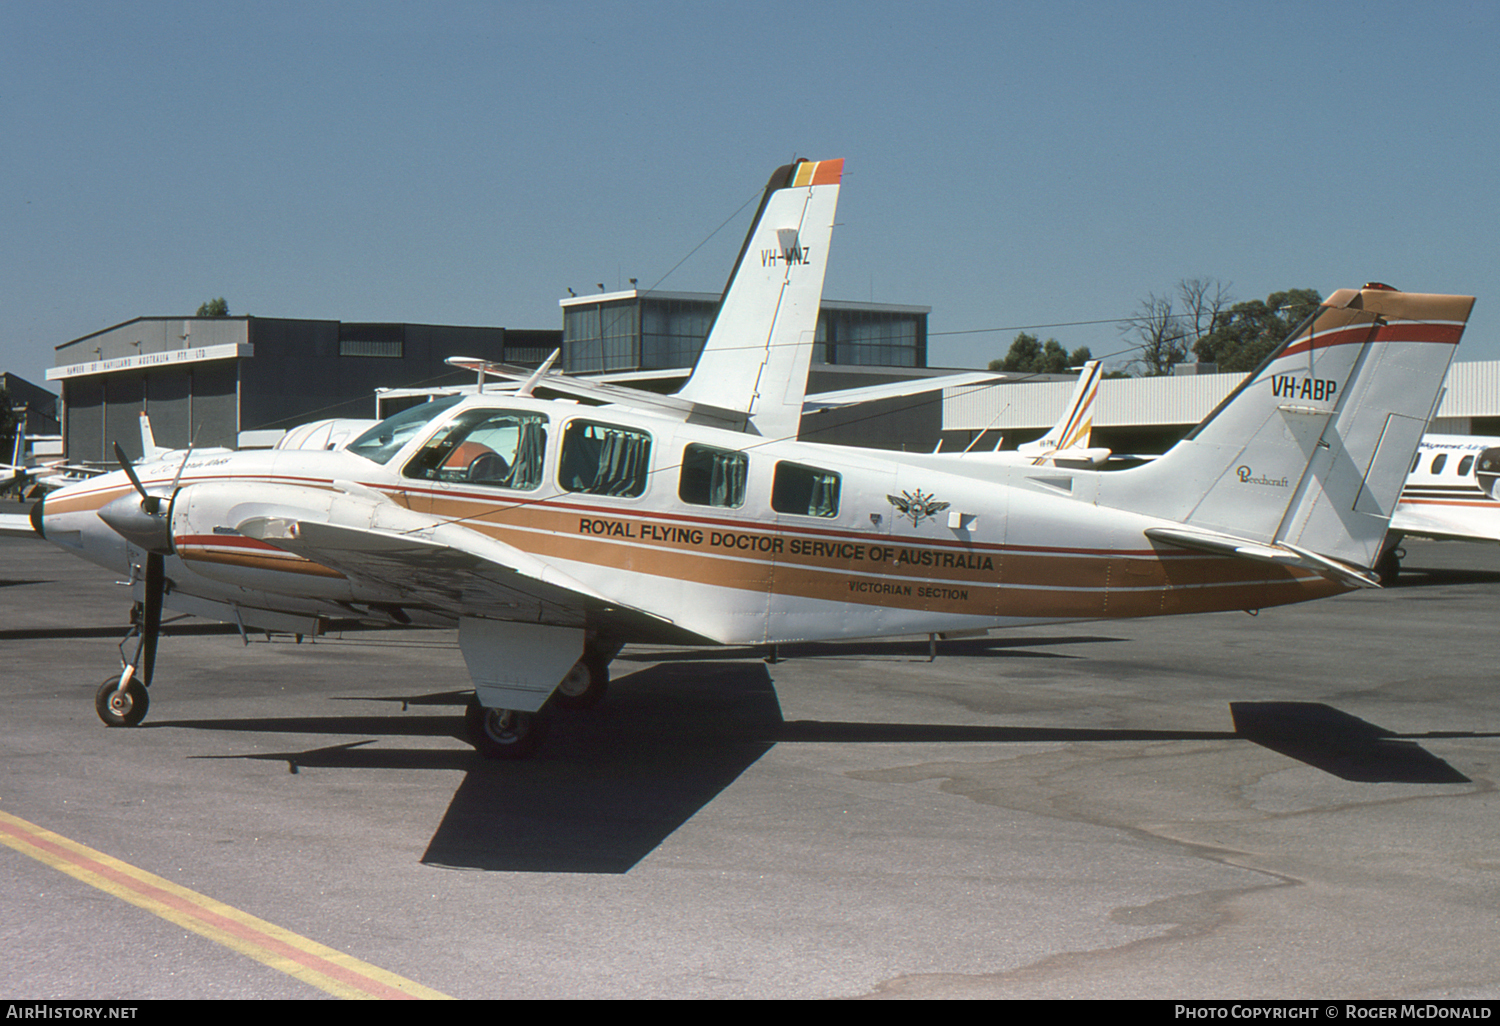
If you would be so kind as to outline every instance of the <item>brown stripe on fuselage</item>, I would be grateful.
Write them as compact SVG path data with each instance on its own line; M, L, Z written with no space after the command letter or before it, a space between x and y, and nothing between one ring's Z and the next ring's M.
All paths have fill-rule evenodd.
M700 519L675 514L642 516L613 509L568 503L534 502L497 508L493 501L435 495L422 507L532 554L688 582L839 602L997 618L1131 617L1183 612L1257 608L1339 593L1347 589L1310 572L1250 561L1175 550L1120 552L1101 550L1025 547L895 537L812 527L743 523L713 516Z

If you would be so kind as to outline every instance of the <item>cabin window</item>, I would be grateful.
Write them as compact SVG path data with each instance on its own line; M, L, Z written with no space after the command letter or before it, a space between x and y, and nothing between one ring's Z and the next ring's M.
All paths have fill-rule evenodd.
M651 437L647 433L627 428L576 419L565 428L559 467L559 483L566 491L621 497L635 497L644 493L650 468Z
M691 443L684 450L679 483L679 496L683 502L695 505L734 508L743 506L745 499L748 459L744 453L720 449Z
M794 463L782 462L776 465L772 496L772 507L777 512L820 517L835 517L838 513L840 484L840 476L836 473Z
M386 463L402 448L422 431L433 419L459 402L461 397L454 395L413 406L380 422L347 446L346 450L380 464Z
M1438 454L1433 460L1430 469L1430 473L1435 475L1441 472L1446 462L1447 454Z
M1458 476L1467 476L1472 469L1475 458L1472 454L1463 457L1457 469Z
M532 491L541 484L547 434L547 418L541 414L510 410L474 409L463 412L425 444L404 468L405 476L424 480L474 484Z

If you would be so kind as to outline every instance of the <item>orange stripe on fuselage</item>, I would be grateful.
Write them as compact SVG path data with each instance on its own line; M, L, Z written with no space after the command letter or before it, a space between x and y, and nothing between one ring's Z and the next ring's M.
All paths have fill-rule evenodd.
M429 492L413 504L532 554L672 580L787 596L994 618L1052 617L1065 618L1130 617L1167 613L1265 607L1341 592L1347 589L1306 571L1183 551L1070 549L1013 546L891 536L798 526L753 524L712 517L628 514L618 509L573 503L538 502L496 509L493 498L465 499Z

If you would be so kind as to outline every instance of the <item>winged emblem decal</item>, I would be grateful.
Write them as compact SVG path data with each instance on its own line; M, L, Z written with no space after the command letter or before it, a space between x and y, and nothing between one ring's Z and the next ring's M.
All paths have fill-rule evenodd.
M919 525L923 519L932 518L939 512L949 507L950 503L945 501L934 501L933 495L924 493L919 489L914 492L904 491L901 496L888 495L887 499L902 515L908 517L915 526Z

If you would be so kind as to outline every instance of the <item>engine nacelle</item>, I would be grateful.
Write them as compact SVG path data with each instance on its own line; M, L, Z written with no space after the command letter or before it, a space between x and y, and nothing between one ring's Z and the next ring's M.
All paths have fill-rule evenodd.
M1480 488L1492 498L1500 498L1500 447L1493 447L1484 450L1480 455L1475 466L1476 478Z

